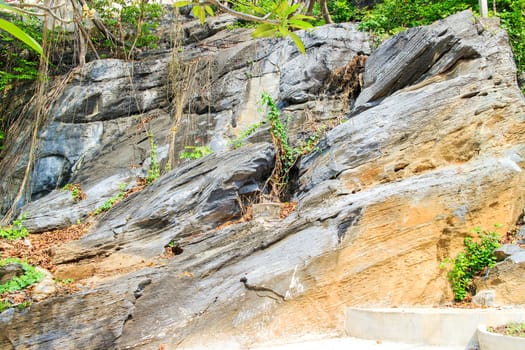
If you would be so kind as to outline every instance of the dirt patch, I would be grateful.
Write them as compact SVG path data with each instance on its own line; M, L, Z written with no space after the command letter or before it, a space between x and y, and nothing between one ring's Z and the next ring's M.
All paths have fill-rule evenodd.
M50 271L54 271L55 267L51 257L50 250L53 246L71 241L76 240L83 236L87 231L90 226L90 222L77 225L73 225L63 229L48 231L38 234L29 234L25 239L18 239L13 241L4 239L0 239L0 254L1 258L13 257L28 261L32 265L39 266Z

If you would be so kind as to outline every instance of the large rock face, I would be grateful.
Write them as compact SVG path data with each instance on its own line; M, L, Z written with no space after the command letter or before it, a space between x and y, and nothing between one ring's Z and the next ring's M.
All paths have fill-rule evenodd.
M89 267L96 276L86 280L86 287L78 293L42 301L23 312L8 311L0 315L0 348L62 349L169 349L206 345L238 348L272 339L343 330L343 305L366 306L437 305L452 299L445 273L438 265L444 258L456 254L470 228L501 223L508 227L515 223L524 206L525 100L516 83L515 67L505 33L490 22L480 24L470 12L464 12L427 27L413 29L388 40L369 57L363 77L364 86L356 101L341 101L342 96L324 95L333 70L344 66L360 51L368 53L367 39L350 25L323 27L302 35L308 53L302 57L290 43L276 40L231 42L243 34L222 32L188 49L185 59L196 63L199 73L211 66L208 78L201 73L194 84L207 87L202 95L193 89L184 106L184 115L196 117L178 125L192 140L211 145L217 154L175 168L142 192L131 196L109 212L82 239L55 248L54 257L64 275ZM170 135L170 114L160 110L170 99L147 94L138 100L137 115L125 118L116 106L133 109L121 96L111 104L93 78L100 61L88 67L93 86L80 95L79 107L55 105L53 115L68 108L79 113L89 133L112 142L99 147L73 145L71 154L81 154L70 177L85 186L89 198L74 204L64 191L56 191L26 206L27 224L34 231L63 226L86 215L105 199L97 194L119 182L126 182L147 169L147 134L139 130L146 115L158 141ZM273 164L274 153L270 144L262 143L227 151L227 141L261 118L255 103L263 90L271 94L291 117L296 141L315 122L339 120L345 113L351 117L328 132L315 151L298 162L293 197L298 203L294 212L283 220L257 219L224 227L219 224L241 215L240 197L261 190ZM176 246L174 258L158 258L166 245ZM144 77L153 74L164 58L144 72ZM62 99L67 100L68 91L76 89L75 82L65 88ZM106 107L119 119L107 121ZM178 137L179 149L188 144L183 135ZM196 60L202 52L209 54L206 59ZM53 121L45 133L57 129ZM139 169L128 169L137 160ZM212 43L218 52L207 51Z

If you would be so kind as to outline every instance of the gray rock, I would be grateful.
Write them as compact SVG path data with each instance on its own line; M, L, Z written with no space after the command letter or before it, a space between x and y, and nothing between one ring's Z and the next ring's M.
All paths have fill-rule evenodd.
M486 307L492 307L496 306L496 292L493 290L482 290L478 292L473 296L472 301L474 304Z
M3 284L12 279L15 277L20 276L24 274L24 270L21 264L15 263L10 263L0 267L0 284Z
M520 251L515 253L514 253L505 259L505 261L508 261L514 264L518 264L525 263L525 251L523 250Z
M146 257L152 257L161 255L165 246L171 241L178 241L211 230L226 220L240 216L239 197L246 193L245 189L262 188L272 169L274 160L273 146L269 144L258 144L218 155L212 155L190 162L186 165L172 171L141 192L121 202L103 218L91 232L77 241L58 247L55 252L55 260L60 263L69 262L118 251L124 254L136 254Z
M364 87L355 104L354 111L361 110L376 105L380 100L405 87L440 74L452 68L458 61L476 58L480 56L478 45L473 39L478 36L478 29L475 25L465 26L466 21L471 21L472 15L470 11L465 11L452 16L426 27L412 28L390 39L381 45L368 59L363 77ZM407 71L405 67L411 67Z
M497 261L502 261L506 259L508 257L520 252L525 251L525 250L514 244L505 244L500 247L496 249L495 249L494 253L497 259Z

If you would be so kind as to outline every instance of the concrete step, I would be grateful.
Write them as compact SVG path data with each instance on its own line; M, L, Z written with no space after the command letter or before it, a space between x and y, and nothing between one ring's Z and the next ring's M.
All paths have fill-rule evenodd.
M473 309L443 308L345 308L345 329L348 336L364 339L379 340L383 342L390 342L410 344L419 344L423 346L452 346L464 349L479 349L476 333L477 327L481 324L496 326L510 322L525 322L525 308L495 308Z
M351 337L344 337L340 338L336 338L324 339L286 344L252 348L255 350L464 350L464 346L433 346L417 344L412 344L388 342L384 342L371 340L359 339Z

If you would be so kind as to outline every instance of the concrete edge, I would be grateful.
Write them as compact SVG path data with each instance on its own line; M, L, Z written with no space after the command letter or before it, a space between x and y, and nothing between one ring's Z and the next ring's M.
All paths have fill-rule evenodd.
M474 348L478 347L477 330L479 324L498 325L509 322L525 322L525 308L515 308L467 309L443 308L358 308L346 307L345 312L345 330L348 336L365 339L376 339L387 341L438 346L463 346L467 348Z
M500 334L492 333L487 331L487 326L483 324L478 326L477 333L477 337L479 342L480 350L508 350L525 349L525 338L521 338L517 337L507 336Z

